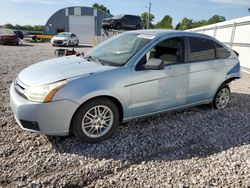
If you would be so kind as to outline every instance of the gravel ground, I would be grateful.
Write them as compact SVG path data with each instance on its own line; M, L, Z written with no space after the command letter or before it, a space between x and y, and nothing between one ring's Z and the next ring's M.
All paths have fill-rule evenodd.
M74 136L64 137L53 137L31 133L22 130L15 121L9 106L9 88L12 81L22 69L36 62L54 57L53 52L54 48L44 42L43 44L32 44L25 46L0 46L0 93L1 97L0 114L0 187L81 187L85 186L92 187L250 187L250 75L244 74L242 79L231 84L232 96L229 106L222 110L213 110L207 106L201 106L185 110L163 114L130 122L120 126L116 132L110 139L98 144L81 144ZM85 47L76 50L85 51Z

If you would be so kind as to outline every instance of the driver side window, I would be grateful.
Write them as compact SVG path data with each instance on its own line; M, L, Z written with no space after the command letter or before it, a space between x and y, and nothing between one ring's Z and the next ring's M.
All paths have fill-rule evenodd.
M143 65L145 65L149 60L149 59L153 58L162 60L164 62L165 66L169 65L176 64L180 63L184 61L184 54L185 56L184 49L185 49L184 44L184 38L180 37L174 37L176 38L171 38L164 40L160 42L150 50L146 53L146 54L139 62L136 67L136 70L143 70Z

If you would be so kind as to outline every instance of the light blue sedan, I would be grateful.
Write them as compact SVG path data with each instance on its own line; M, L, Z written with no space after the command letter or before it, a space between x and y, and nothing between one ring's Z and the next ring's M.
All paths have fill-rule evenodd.
M230 89L228 85L231 81L240 78L240 65L237 53L210 36L195 33L160 30L137 30L120 34L95 47L85 55L64 57L49 60L32 65L22 71L11 85L10 92L10 104L18 124L25 130L53 135L67 135L72 131L82 142L96 142L104 140L112 134L119 123L154 114L202 104L210 104L217 109L222 109L228 104L230 97Z

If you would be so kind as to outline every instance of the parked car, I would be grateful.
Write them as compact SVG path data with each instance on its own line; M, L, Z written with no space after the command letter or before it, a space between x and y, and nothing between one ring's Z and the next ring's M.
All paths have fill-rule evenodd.
M4 44L2 45L8 44L15 45L19 45L19 41L17 35L12 31L8 29L0 29L0 44Z
M198 33L157 30L138 30L123 33L109 39L95 47L83 56L72 56L57 58L35 64L20 72L10 88L10 105L18 123L25 130L53 135L67 135L72 131L79 139L85 142L96 142L104 140L113 133L119 122L125 122L130 120L163 112L205 104L211 104L216 109L223 109L229 103L230 95L229 83L234 80L240 78L240 65L237 55L234 51L212 37Z
M137 30L142 28L142 21L140 17L141 16L129 15L117 15L117 16L110 18L103 19L102 23L102 27L105 29L110 29L123 30L121 29L130 30Z
M79 40L78 38L75 34L67 32L61 32L63 33L59 33L51 39L51 42L53 46L77 46L79 44Z

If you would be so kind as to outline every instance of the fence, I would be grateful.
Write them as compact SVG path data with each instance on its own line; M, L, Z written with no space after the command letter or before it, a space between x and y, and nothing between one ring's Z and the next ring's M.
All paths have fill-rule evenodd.
M228 46L232 48L240 54L239 57L243 71L249 72L250 74L250 16L246 16L248 17L242 17L240 18L219 23L201 27L192 29L188 31L203 33L214 37Z

